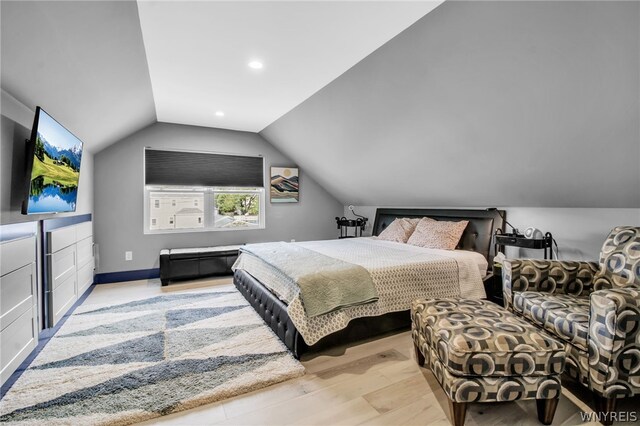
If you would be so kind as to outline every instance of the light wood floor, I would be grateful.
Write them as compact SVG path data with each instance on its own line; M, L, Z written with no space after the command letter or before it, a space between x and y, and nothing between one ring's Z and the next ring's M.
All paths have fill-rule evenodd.
M418 367L413 357L413 348L409 331L346 347L337 348L302 360L307 372L305 376L230 399L152 420L144 424L175 425L355 425L450 425L446 397L434 377L428 369ZM124 302L157 294L193 291L207 286L232 284L230 277L161 287L158 280L140 281L96 286L84 304ZM535 400L505 403L473 404L468 409L466 425L538 425ZM600 424L581 422L580 411L592 412L590 395L580 387L566 383L553 425ZM640 412L640 398L625 401L619 409Z

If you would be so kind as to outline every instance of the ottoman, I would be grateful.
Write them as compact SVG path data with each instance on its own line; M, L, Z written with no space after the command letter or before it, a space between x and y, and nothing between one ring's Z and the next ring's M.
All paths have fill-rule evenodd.
M459 299L422 299L412 302L412 331L417 363L422 366L425 360L448 397L452 421L457 426L464 425L467 403L507 401L536 399L539 420L546 425L551 424L561 391L561 376L565 361L565 351L562 343L492 302L481 300Z

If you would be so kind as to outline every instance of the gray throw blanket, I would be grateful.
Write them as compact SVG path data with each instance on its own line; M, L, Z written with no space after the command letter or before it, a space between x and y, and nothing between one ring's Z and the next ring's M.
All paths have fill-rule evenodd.
M269 264L291 279L298 285L302 302L308 317L314 317L347 307L374 302L378 300L378 295L370 275L366 269L361 266L339 260L299 246L294 243L275 242L275 243L252 244L241 247L241 251L257 257Z

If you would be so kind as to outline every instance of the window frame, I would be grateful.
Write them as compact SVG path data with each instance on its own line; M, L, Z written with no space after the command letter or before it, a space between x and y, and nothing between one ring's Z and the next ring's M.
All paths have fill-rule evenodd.
M202 232L219 232L240 231L261 230L266 229L266 192L265 188L210 187L161 186L151 185L144 186L143 196L144 198L143 231L145 235ZM203 226L196 228L151 229L152 210L151 193L161 193L165 194L173 192L183 194L191 192L196 193L203 193L204 203L202 208L203 212ZM234 194L243 193L251 193L258 194L259 198L259 225L248 227L215 227L215 196L222 193Z
M142 150L142 159L143 211L143 235L213 232L249 231L266 230L267 189L264 185L267 181L266 173L267 173L266 161L263 155L207 151L164 148L156 148L145 146ZM146 185L145 169L145 153L146 149L157 149L168 151L188 152L223 155L261 158L263 174L263 187L224 187L164 185ZM204 212L203 218L204 226L196 228L151 229L151 207L150 192L204 192L204 200L202 208ZM215 209L215 192L235 193L248 192L254 192L259 194L259 226L253 227L233 227L227 228L215 227L214 223Z

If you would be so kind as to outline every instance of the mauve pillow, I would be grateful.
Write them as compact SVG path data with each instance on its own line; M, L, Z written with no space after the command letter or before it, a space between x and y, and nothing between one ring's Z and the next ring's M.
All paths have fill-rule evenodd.
M428 221L421 220L416 227L407 242L409 244L428 248L450 250L454 250L458 244L465 229L469 221L461 221L457 222L428 220Z
M383 240L406 243L416 228L421 219L419 218L412 219L408 218L396 218L390 225L381 232L378 238Z

